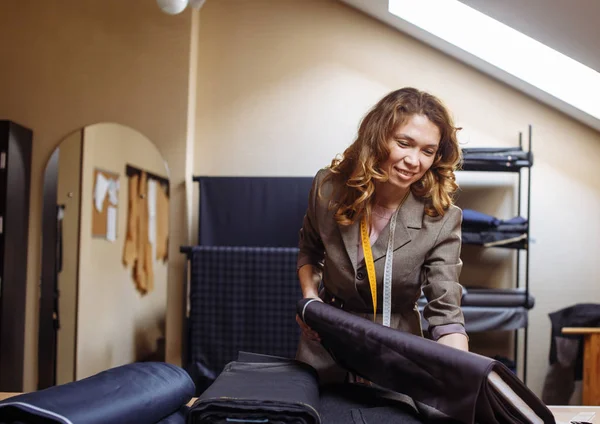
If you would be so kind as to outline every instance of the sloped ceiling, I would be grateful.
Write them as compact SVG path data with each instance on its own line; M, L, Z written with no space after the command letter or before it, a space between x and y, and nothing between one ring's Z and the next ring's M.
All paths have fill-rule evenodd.
M600 1L595 0L460 0L463 3L493 18L582 63L595 70L600 72L600 25L598 21L600 17Z
M598 22L600 15L600 0L459 0L463 3L495 19L600 72L600 26ZM388 12L388 0L338 0L449 55L472 66L489 75L500 80L525 93L600 131L600 120L583 112L535 87L444 41L393 15Z

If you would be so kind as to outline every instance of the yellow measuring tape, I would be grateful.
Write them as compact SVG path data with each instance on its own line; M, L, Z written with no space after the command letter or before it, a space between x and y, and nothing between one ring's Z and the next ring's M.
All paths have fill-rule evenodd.
M361 239L371 292L373 307L373 321L376 321L377 303L377 296L376 275L370 242L367 219L366 221L366 215L362 218L360 227L361 235ZM385 323L386 320L389 321L389 309L387 313L387 319L385 310L390 301L391 291L391 285L386 292L386 279L391 279L391 266L388 271L388 265L391 265L391 260L392 259L387 257L393 255L393 241L395 225L390 225L390 230L388 244L388 251L386 254L386 262L384 276L384 325L390 325ZM410 191L407 191L396 211L390 219L395 221L399 210L407 199ZM390 285L392 281L388 281ZM386 300L386 295L388 299ZM390 262L388 263L389 258Z
M367 269L368 277L370 285L373 307L373 322L376 318L377 304L377 295L376 276L369 236L367 220L366 221L366 214L361 221L361 238L365 261Z

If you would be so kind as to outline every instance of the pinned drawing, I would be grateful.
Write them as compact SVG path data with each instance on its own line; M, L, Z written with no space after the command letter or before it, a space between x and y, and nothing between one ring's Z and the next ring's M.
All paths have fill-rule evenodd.
M112 242L116 241L117 235L118 199L118 194L120 187L119 178L119 174L98 169L94 169L94 183L92 221L92 236L96 238L103 238Z

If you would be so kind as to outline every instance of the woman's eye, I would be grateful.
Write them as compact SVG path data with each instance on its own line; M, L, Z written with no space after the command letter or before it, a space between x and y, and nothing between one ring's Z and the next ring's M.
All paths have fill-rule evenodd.
M397 140L397 141L400 146L407 147L409 146L408 142L401 140Z
M432 150L425 150L425 154L429 156L433 155L435 152Z

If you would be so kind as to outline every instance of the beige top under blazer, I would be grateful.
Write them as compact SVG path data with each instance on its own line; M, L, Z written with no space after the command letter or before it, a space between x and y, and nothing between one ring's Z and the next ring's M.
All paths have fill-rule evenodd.
M392 313L401 315L398 325L398 329L422 336L421 319L416 303L422 290L428 301L423 313L429 324L430 330L437 326L445 326L449 324L458 324L464 333L464 319L460 306L462 288L458 282L462 264L460 257L462 210L452 205L443 217L430 217L424 213L425 201L410 193L397 215L394 243L392 289ZM332 295L343 302L343 309L359 313L372 313L372 298L364 260L357 264L358 245L360 241L359 221L349 226L339 225L334 218L334 211L329 207L333 190L331 178L321 187L321 197L317 197L317 189L329 169L322 169L315 176L309 198L309 202L300 235L298 265L313 264L323 271L323 286ZM372 247L373 256L376 272L378 313L381 313L383 272L389 235L389 223L382 231Z

